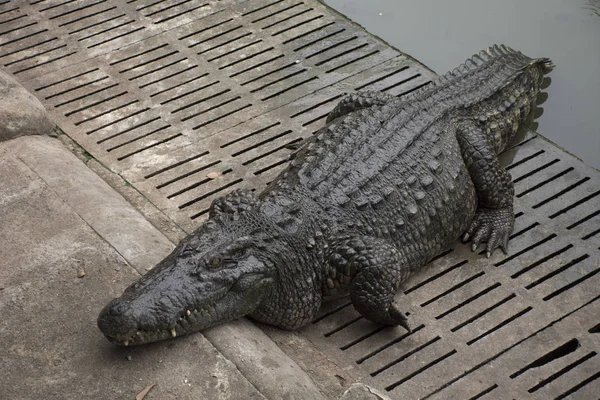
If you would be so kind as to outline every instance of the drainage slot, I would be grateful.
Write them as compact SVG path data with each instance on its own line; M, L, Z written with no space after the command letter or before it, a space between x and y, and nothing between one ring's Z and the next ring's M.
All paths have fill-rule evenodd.
M296 143L302 142L302 138L298 138L275 148L269 151L259 155L242 163L242 165L246 166L251 164L263 158L271 155L284 149L286 150L290 150L290 146L292 146ZM289 155L284 159L288 160L290 156Z
M538 368L551 362L557 359L564 357L573 352L581 345L577 339L572 339L555 349L547 353L524 367L516 372L510 375L510 378L513 379L519 376L524 373L530 369L534 368Z
M217 80L201 86L197 88L170 98L160 103L160 105L165 105L173 101L178 100L182 98L192 94L203 90L221 82ZM187 84L208 75L208 73L197 77L157 93L158 94ZM188 105L175 110L170 113L174 113L181 109L191 106L189 104ZM226 92L231 89L227 89L227 90L220 93L221 94ZM193 105L198 103L194 103Z
M252 54L240 59L227 64L223 65L219 67L219 71L230 67L235 65L249 60L260 55L271 51L274 50L274 47L270 47L268 48L263 50ZM256 65L249 67L252 69L254 69L258 66Z
M429 346L441 339L438 335L436 337L406 353L400 357L393 361L387 364L381 368L369 374L374 377L388 369L393 366L401 362Z
M511 278L514 279L523 274L526 273L540 265L557 256L572 248L574 245L570 244L561 249L544 257L541 259L521 269L512 275L511 274Z
M360 358L356 362L357 364L361 364L368 359L372 357L386 349L402 341L408 337L413 335L424 328L424 325L419 325L410 332L406 332L399 337L389 342L375 350Z
M545 153L545 150L540 150L535 153L522 159L515 162L505 167L505 170L509 171L510 170L530 160L535 158L540 155Z
M74 125L78 126L84 123L86 123L103 116L119 110L134 104L136 104L140 101L136 99L119 106L115 107L106 111L79 121L75 122Z
M322 30L326 28L335 24L337 22L333 21L321 26L320 26L291 38L286 40L281 43L284 45L299 39L310 35L314 33ZM292 50L296 52L313 44L321 40L320 38L316 40L308 43ZM345 31L345 29L341 29L343 30L337 32L337 33ZM324 36L329 38L329 35Z
M560 161L559 159L555 159L551 161L533 170L532 170L517 178L513 179L513 183L515 184L539 172L543 170Z
M574 167L570 167L565 170L535 185L524 191L517 194L516 197L519 198L523 197L523 196L532 192L549 183L570 172L574 170Z
M600 233L600 228L582 237L583 240L587 240L599 233Z
M570 225L565 229L570 230L583 223L600 214L600 210L598 210L594 212L581 219L574 223Z
M155 20L155 24L159 24L170 20L178 17L184 14L189 13L198 9L206 7L210 5L209 3L205 3L199 5L195 7L187 8L180 12L161 19L156 21Z
M237 184L243 181L243 179L239 178L222 186L209 192L208 192L197 198L187 202L177 207L180 209L183 209L217 193ZM195 218L199 215L195 215L190 218L193 219Z
M178 137L182 136L184 136L180 133L177 134L172 136L164 139L143 147L125 155L117 158L117 160L121 161L129 157L142 152L149 149L168 142Z
M266 26L262 27L262 30L265 30L284 22L292 19L309 12L314 10L313 8L309 8L287 17L273 23Z
M409 375L393 384L385 388L386 391L391 391L402 384L418 375L423 372L439 363L453 355L457 353L455 349L438 358L425 365Z
M461 308L467 304L483 296L501 286L497 281L494 285L488 287L453 307L435 317L438 320L443 318L449 314Z
M330 73L347 66L358 61L365 59L380 52L379 50L373 50L371 52L357 58L344 63L337 66L326 71L326 73Z
M196 130L215 122L223 118L225 118L236 113L245 109L252 106L252 104L246 104L246 105L231 111L223 114L217 117L200 124L191 128L194 130Z
M495 309L506 303L517 296L513 293L496 303L492 305L463 322L459 324L452 328L451 327L451 332L455 332L474 322L475 321Z
M536 209L550 202L577 187L586 182L591 178L587 177L584 177L575 183L558 192L544 200L532 206L532 208Z
M292 119L298 116L310 111L318 108L330 102L338 99L344 95L340 94L339 94L326 100L320 102L308 108L291 115L290 118Z
M600 194L600 190L597 191L587 196L582 199L577 201L569 206L566 207L549 216L550 219L552 219L575 208L584 203L592 199Z
M337 327L330 331L325 333L324 334L325 337L328 337L340 331L357 322L363 318L362 316L358 316L345 323L338 327Z
M473 339L469 340L466 344L470 346L471 345L500 329L506 325L524 315L533 309L533 308L529 306L507 319L503 321L499 324Z
M529 290L542 283L546 281L577 264L586 259L590 256L586 254L579 257L560 267L544 276L529 284L524 287Z
M149 108L145 108L134 112L133 113L117 119L93 129L86 131L87 136L88 135L94 133L105 128L123 121L135 116L143 113L151 109Z
M68 117L72 115L101 104L107 102L124 95L128 93L127 91L124 91L119 93L103 99L89 104L69 112L65 113L65 117ZM111 88L119 85L117 84L113 85L109 87Z
M144 179L148 179L167 171L197 159L209 154L208 150L201 153L175 163L171 165L158 170L145 176L144 175Z
M242 16L246 16L256 12L260 11L277 4L282 2L286 0L279 0L274 2L260 7L250 11L243 13Z
M287 130L283 132L268 138L264 140L254 144L242 150L235 152L231 154L232 157L236 157L247 152L259 147L276 140L277 139L286 136L294 131L291 130ZM247 164L242 164L245 165Z
M543 298L544 301L547 301L574 287L597 274L599 271L600 273L600 267L599 267L580 278L566 285L552 293L548 295Z
M257 176L262 174L289 161L290 159L289 155L288 157L287 157L268 166L258 170L253 173L253 174Z
M556 234L551 234L545 238L531 245L516 253L515 253L499 262L494 264L495 268L502 265L518 257L547 242L551 240L557 236ZM512 278L519 276L517 275Z
M300 22L293 25L289 27L273 33L271 36L275 37L281 34L289 31L314 21L320 19L324 17L324 15L318 15L314 17Z
M255 23L256 23L269 18L273 16L283 12L294 8L304 4L300 2L287 7L283 8L271 13L250 22ZM277 3L272 3L275 4Z
M457 284L453 286L449 289L434 297L429 300L428 300L423 303L419 305L422 307L424 307L436 301L458 289L466 285L472 281L486 274L485 273L484 271L480 271L480 272Z
M482 397L491 392L499 386L496 383L488 388L474 396L469 399L470 400L474 400L482 398Z
M320 79L316 76L312 77L304 80L300 82L293 85L288 86L287 88L275 93L261 99L262 101L266 101L273 98L281 95L302 85L312 81Z
M192 102L180 107L175 109L170 112L171 114L175 114L188 108L195 106L204 102L222 95L231 91L229 88L210 95ZM204 87L194 90L197 91L203 89ZM184 121L192 117L182 119L182 121ZM205 87L210 85L212 86L212 84L207 84L209 85L205 85Z
M267 60L251 66L247 68L232 74L228 77L232 78L247 72L256 70L257 69L262 66L284 57L284 56L285 55L281 54Z
M447 269L440 272L409 288L404 291L404 294L408 294L428 284L450 272L468 263L468 260L464 260L456 264L455 264ZM453 251L450 249L441 254L440 257L441 257Z
M131 139L107 149L108 150L105 151L110 152L114 150L130 144L142 139L150 136L154 134L162 131L172 126L170 125L166 125L161 127L160 127L153 130L152 131L137 137Z
M369 338L387 328L386 326L381 326L361 336L355 340L347 344L340 347L339 346L340 350L344 351L361 342Z
M150 86L162 81L165 81L171 78L197 68L198 68L198 65L193 65L184 69L148 82L139 86L140 89ZM167 88L154 93L150 94L150 98L160 94L173 89L174 88L179 87L191 82L209 75L210 74L206 72L206 73L196 76L195 77Z
M340 305L326 313L314 319L314 320L310 323L315 324L328 317L349 306L352 304L351 301L349 301L345 303Z
M355 88L356 91L359 91L367 87L376 83L384 80L390 77L406 70L410 67L408 66L404 66L392 72L375 79Z
M233 21L233 17L228 19L209 26L205 27L202 29L183 36L178 38L178 40L183 40L196 35L203 32L210 30L227 23Z
M545 386L586 361L596 356L598 354L594 351L591 352L582 357L553 374L548 377L529 389L528 390L529 393L533 393Z
M246 135L239 137L220 146L220 148L225 148L231 145L239 142L246 139L261 133L269 129L279 125L281 124L281 122L277 122L275 123L270 125L266 127L262 128L259 129Z
M598 324L588 330L589 333L600 333L600 324Z
M404 84L415 79L419 78L422 75L418 73L416 75L409 77L399 82L393 84L389 86L382 89L380 90L383 92L385 92L396 87Z
M600 371L599 371L594 374L573 387L555 398L555 400L561 400L569 396L585 386L599 378L600 378Z
M180 180L202 171L212 167L221 163L222 161L218 160L211 163L202 166L186 173L163 183L156 186L157 189L161 189L167 186ZM172 194L167 196L169 199L179 195L187 191L197 187L213 179L211 178L207 178Z

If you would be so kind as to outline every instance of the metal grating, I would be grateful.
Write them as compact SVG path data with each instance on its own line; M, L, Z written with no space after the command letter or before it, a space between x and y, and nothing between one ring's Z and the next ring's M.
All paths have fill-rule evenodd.
M244 1L158 0L126 1L86 0L0 1L0 64L39 98L62 129L96 158L123 177L188 232L202 221L212 200L237 187L259 187L269 182L289 161L289 145L307 138L316 131L344 92L360 89L380 90L401 96L427 84L435 74L335 15L317 1L259 0ZM597 398L600 392L599 319L600 182L598 173L537 137L518 146L503 155L515 180L517 221L508 257L496 253L490 261L472 254L461 244L446 252L408 282L399 300L410 312L414 332L377 327L362 319L347 302L333 303L302 334L357 377L402 399L425 398Z
M600 391L600 334L600 184L599 173L540 138L532 138L507 152L501 158L512 174L516 192L515 210L517 218L508 256L497 252L488 261L484 256L471 253L468 247L458 243L405 283L397 299L409 313L413 331L410 335L401 328L386 328L374 325L360 316L347 299L328 305L311 325L302 330L303 334L357 376L399 399L451 399L508 398L531 399L598 399Z
M377 89L400 95L427 84L435 74L336 16L317 1L144 1L58 1L6 2L0 12L0 63L41 99L61 128L95 157L126 179L186 230L191 230L206 213L212 199L242 185L257 187L265 184L282 169L292 151L285 146L306 138L322 124L325 116L344 92L360 88Z

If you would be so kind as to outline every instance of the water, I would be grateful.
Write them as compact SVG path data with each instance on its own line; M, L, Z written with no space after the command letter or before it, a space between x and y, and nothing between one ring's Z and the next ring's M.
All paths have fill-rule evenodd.
M544 114L537 121L539 125L538 132L594 167L600 169L600 0L459 0L447 1L425 0L325 0L327 4L400 50L412 56L438 73L443 73L456 67L474 53L495 43L504 43L531 57L550 57L557 66L551 74L552 83L547 90L550 98L543 104Z

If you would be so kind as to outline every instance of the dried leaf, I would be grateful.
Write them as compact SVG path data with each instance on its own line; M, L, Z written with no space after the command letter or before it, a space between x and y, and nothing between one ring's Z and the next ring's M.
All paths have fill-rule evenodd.
M83 268L84 267L80 267L78 268L78 272L77 276L80 278L83 278L85 276L85 272Z
M220 174L221 173L215 172L211 172L206 175L207 178L213 179L217 178Z
M143 390L136 395L136 400L143 400L143 399L153 387L155 385L153 384L146 386Z

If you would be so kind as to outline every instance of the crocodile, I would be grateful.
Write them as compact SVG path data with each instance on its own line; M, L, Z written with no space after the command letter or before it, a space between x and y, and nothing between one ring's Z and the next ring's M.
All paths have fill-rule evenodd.
M206 222L179 243L173 252L103 308L98 318L98 327L108 340L119 345L137 345L191 333L244 316L288 330L296 330L314 319L323 301L348 294L355 309L367 319L378 324L411 328L395 296L403 281L462 236L463 242L472 241L472 251L482 246L487 257L498 247L506 252L515 217L513 212L514 190L510 175L500 164L497 156L527 121L553 63L547 58L532 59L506 46L495 45L469 58L464 64L403 98L375 91L355 92L344 96L327 117L325 126L298 148L291 162L262 192L240 188L212 202Z

